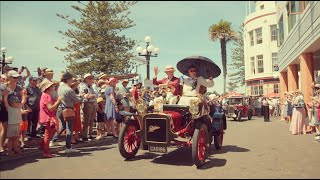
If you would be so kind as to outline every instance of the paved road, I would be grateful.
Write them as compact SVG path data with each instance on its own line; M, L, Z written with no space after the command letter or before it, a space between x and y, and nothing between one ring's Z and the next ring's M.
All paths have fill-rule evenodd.
M187 148L176 149L172 148L166 155L140 150L134 160L126 161L121 157L118 151L116 141L112 138L102 146L81 148L81 152L68 157L63 152L59 153L59 157L51 159L43 159L39 157L27 158L16 162L12 162L5 164L0 164L0 179L13 178L319 178L319 174L320 162L318 158L320 150L320 143L313 142L313 135L291 135L288 130L288 124L276 118L271 119L273 122L265 123L261 118L256 118L252 120L240 122L228 121L228 128L225 134L224 145L223 149L218 151L213 148L212 153L202 169L197 169L192 165L191 154L191 150Z

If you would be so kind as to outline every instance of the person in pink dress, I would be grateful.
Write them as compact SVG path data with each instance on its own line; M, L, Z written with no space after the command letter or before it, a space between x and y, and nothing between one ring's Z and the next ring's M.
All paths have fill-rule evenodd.
M40 112L39 116L40 118L40 122L45 128L44 136L40 143L40 146L43 150L43 156L47 158L50 158L55 157L50 153L49 148L49 143L56 131L57 115L56 117L57 111L57 109L62 100L62 97L60 97L55 101L51 96L51 94L54 90L54 83L49 81L43 81L40 85L40 87L43 93L42 93L40 101Z
M299 90L298 90L294 93L296 93L296 96L293 102L294 110L293 108L292 120L290 125L290 129L289 129L293 135L302 134L306 134L306 122L305 124L306 118L306 106L305 104L303 95L301 91Z

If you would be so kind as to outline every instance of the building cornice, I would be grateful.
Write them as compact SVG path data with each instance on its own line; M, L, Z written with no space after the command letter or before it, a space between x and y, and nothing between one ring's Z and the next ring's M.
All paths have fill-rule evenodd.
M249 21L244 22L244 25L246 25L250 22L257 19L267 16L271 15L275 15L277 13L275 12L271 12L273 13L268 13L261 15L255 17L248 20Z

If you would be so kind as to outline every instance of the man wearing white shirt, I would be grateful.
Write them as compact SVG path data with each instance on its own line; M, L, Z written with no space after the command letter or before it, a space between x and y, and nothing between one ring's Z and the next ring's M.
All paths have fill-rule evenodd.
M89 131L89 138L92 139L93 139L92 135L93 125L94 120L96 116L96 99L98 96L92 87L94 78L93 75L89 74L86 74L84 77L84 81L81 85L79 89L80 94L84 94L83 103L83 119L82 123L83 125L83 129L82 140L84 141L88 141L88 129Z

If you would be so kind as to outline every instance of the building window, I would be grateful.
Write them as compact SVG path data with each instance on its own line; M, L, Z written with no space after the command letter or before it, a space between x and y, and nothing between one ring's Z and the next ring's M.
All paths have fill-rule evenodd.
M281 46L284 40L284 30L283 19L283 15L281 15L281 16L278 23L279 31L278 47L279 46Z
M274 93L279 93L279 84L274 84Z
M259 85L259 95L262 95L263 93L263 85Z
M254 95L258 95L258 86L255 86L253 87L254 89L253 93L254 91Z
M298 13L291 13L290 6L292 3L289 3L292 1L288 2L286 7L287 9L288 25L288 32L290 32L292 28L293 28L296 23L296 14Z
M271 41L277 41L277 25L272 25L270 26L271 36Z
M249 33L250 41L250 45L253 46L254 46L254 40L253 31L250 31Z
M264 9L264 5L261 5L260 8L262 11Z
M278 67L278 62L277 53L272 53L272 57L273 71L278 71L276 70Z
M291 14L299 14L303 13L304 10L307 5L308 5L309 1L289 1L287 5L288 12Z
M259 55L257 56L258 68L258 73L263 73L264 72L263 61L263 55Z
M255 58L253 57L250 58L251 62L251 74L255 74Z
M261 44L262 42L262 28L257 29L255 30L256 36L256 41L257 39L256 43L258 44Z

